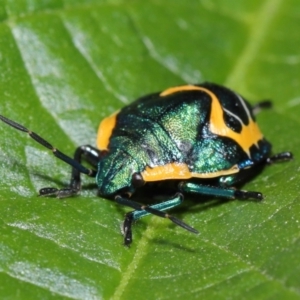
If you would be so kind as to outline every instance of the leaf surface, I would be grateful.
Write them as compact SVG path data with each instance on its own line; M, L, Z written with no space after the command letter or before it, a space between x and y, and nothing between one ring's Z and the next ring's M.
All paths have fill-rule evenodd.
M199 230L200 235L194 235L154 216L145 218L137 222L134 228L134 243L130 249L123 247L120 226L126 209L97 196L93 180L84 178L84 189L79 197L62 200L39 198L36 191L45 186L63 186L68 184L70 168L25 135L1 123L0 188L1 231L0 236L0 298L24 299L179 299L186 297L190 299L300 299L300 225L299 220L300 144L299 129L300 101L300 55L297 46L300 42L299 30L300 2L295 0L239 1L189 1L185 2L165 1L114 1L78 0L8 1L0 6L0 113L37 132L65 153L71 156L78 145L94 144L98 125L103 118L142 95L180 84L210 81L226 85L240 93L254 103L261 99L272 99L275 107L258 115L258 122L267 139L272 143L274 152L293 151L295 158L292 162L278 164L265 168L261 174L245 185L243 189L261 191L266 197L262 203L247 201L221 201L214 199L200 201L187 197L183 206L172 213Z

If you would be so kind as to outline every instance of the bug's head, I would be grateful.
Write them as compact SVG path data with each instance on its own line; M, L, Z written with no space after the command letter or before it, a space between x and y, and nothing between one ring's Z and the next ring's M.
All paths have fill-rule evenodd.
M122 151L117 151L115 152L109 153L99 162L98 166L98 170L96 178L96 182L98 186L98 191L100 195L107 197L111 197L117 194L133 194L135 190L138 186L142 185L143 181L141 177L137 172L138 171L138 167L137 163L133 157Z

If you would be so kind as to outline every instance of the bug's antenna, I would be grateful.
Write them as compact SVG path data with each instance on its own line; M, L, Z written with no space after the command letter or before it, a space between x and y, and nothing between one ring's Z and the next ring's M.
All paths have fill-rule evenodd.
M96 171L85 167L79 163L77 161L66 155L54 147L48 142L42 138L42 137L23 126L1 115L0 116L0 120L12 127L20 131L27 133L30 137L43 146L51 150L56 157L68 164L77 170L81 173L85 174L91 177L95 177L96 175Z

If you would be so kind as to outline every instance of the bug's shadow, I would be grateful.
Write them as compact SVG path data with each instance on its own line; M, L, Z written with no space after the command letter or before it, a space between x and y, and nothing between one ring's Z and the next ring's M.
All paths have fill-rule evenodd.
M58 179L56 179L47 175L35 172L32 172L32 176L33 175L38 178L46 182L48 182L43 186L40 187L43 188L46 186L50 186L53 187L62 188L67 186L66 182L64 182ZM48 183L49 181L49 185Z

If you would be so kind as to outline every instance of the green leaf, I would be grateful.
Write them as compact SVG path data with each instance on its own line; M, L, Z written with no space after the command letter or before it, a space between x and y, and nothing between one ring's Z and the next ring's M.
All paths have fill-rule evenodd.
M0 299L181 299L185 297L191 299L300 299L300 293L300 216L300 163L300 140L298 131L300 110L300 57L298 47L300 41L299 0L233 1L136 1L56 0L10 1L0 4L0 80L1 90L0 113L37 132L65 153L71 155L77 145L94 144L99 122L106 116L142 95L187 82L213 81L231 87L253 101L269 98L273 99L274 109L259 114L258 121L267 139L272 142L274 153L291 150L296 157L293 161L268 167L242 188L261 192L266 196L264 202L186 199L185 204L172 213L200 231L200 235L194 235L154 216L139 220L134 228L134 243L130 249L123 247L120 226L126 209L97 196L93 180L85 178L82 194L72 199L58 200L37 197L37 191L44 186L63 186L68 184L70 168L24 134L0 123L1 148L0 155L0 209L1 221L0 244Z

